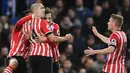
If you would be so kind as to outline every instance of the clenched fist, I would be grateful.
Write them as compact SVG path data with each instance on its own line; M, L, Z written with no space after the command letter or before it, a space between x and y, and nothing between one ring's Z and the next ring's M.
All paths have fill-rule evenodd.
M66 34L65 38L68 40L72 40L73 38L74 37L70 34Z

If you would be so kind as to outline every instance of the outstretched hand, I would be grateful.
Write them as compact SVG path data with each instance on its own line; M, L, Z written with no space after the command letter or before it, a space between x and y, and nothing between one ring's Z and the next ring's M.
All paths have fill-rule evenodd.
M94 52L96 51L91 48L89 46L88 49L84 50L84 52L86 55L87 56L93 55L97 53Z

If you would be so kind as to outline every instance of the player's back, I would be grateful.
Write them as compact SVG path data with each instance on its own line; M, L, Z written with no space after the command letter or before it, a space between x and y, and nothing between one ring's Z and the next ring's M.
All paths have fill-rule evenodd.
M122 31L116 31L116 32L111 34L110 37L110 41L113 42L111 43L115 45L115 49L114 52L107 55L107 59L106 63L103 68L103 72L104 71L108 73L123 73L125 69L124 63L126 51L127 45L126 47L127 43L126 45L127 41L126 34Z
M28 41L23 33L23 30L20 30L20 31L15 28L17 27L14 27L14 29L12 33L11 43L10 47L10 51L8 56L10 57L13 56L21 56L25 58L26 58L28 54L27 55L29 45L29 41ZM26 23L27 23L27 22L26 21ZM23 25L24 25L24 24L23 23Z
M32 19L33 15L29 14L31 15L28 15L20 19L16 24L13 30L12 34L10 47L10 51L8 55L8 57L20 55L20 56L27 57L27 52L29 52L25 49L27 48L29 44L27 43L29 43L27 39L26 39L24 34L23 33L23 29L22 31L23 26L25 23L26 22L27 22Z

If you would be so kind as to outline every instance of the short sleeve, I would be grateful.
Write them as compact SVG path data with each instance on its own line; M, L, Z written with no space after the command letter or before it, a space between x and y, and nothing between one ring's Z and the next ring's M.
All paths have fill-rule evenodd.
M58 36L60 35L60 29L58 24L54 24L54 29L53 33Z
M112 35L111 33L109 40L109 44L107 45L111 46L116 47L118 42L118 38L119 39L117 35L114 33Z
M52 33L50 29L49 25L46 20L42 20L41 23L42 28L41 26L41 28L42 32L46 35Z

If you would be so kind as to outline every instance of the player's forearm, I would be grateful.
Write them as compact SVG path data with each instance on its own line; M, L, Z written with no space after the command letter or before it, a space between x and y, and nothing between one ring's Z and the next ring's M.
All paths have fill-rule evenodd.
M51 34L47 36L49 40L53 43L63 42L67 40L67 38L65 37L61 37L53 35L55 34Z
M67 40L65 37L62 37L54 36L54 38L49 41L56 43L63 42Z
M101 50L95 50L95 54L108 54L113 52L113 49L110 49L109 47Z
M109 38L102 35L103 34L98 33L97 36L97 37L103 41L104 43L108 44Z

